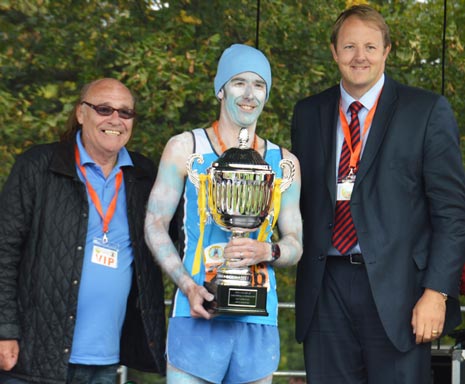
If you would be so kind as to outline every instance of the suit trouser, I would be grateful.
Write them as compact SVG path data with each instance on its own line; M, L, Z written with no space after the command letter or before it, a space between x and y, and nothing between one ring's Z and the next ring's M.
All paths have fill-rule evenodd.
M304 341L304 354L308 384L429 384L431 375L431 343L419 344L408 352L399 352L388 339L381 322L374 302L364 264L354 265L345 257L329 256L322 287L310 329Z

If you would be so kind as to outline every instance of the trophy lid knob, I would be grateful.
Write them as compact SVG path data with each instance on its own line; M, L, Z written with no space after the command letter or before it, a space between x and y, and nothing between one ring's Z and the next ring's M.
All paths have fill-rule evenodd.
M242 127L239 134L239 147L240 149L244 149L248 148L247 145L249 141L249 136L247 128L243 127Z

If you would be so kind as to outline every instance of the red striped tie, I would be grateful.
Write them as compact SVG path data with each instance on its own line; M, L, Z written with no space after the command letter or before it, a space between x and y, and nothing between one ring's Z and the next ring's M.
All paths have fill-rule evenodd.
M357 244L357 235L350 211L350 200L345 200L343 201L337 201L335 211L335 222L332 237L332 241L333 245L341 254L345 254ZM360 141L360 123L358 117L358 113L363 106L360 102L356 101L349 106L351 114L351 121L349 125L352 148ZM349 174L350 152L346 140L344 140L341 152L338 174L338 179L339 181L344 178Z

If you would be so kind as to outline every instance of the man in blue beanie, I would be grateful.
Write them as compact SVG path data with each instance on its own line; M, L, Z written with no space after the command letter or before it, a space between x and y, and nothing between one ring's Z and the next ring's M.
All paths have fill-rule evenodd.
M156 260L177 286L169 327L167 345L167 383L272 383L272 373L278 368L280 352L277 324L277 298L274 268L297 264L302 252L302 228L299 208L300 184L300 169L297 159L288 151L256 135L257 121L269 96L272 81L270 65L263 52L246 45L234 44L224 51L220 59L214 83L215 94L220 103L220 117L208 128L198 128L172 137L166 145L160 163L158 177L151 192L146 219L146 240ZM263 241L257 241L257 230L248 237L230 240L230 233L223 230L209 218L201 221L200 214L205 207L199 203L197 187L189 180L186 164L193 153L202 155L204 162L191 165L199 175L205 175L211 164L229 148L238 146L239 131L246 128L251 139L247 145L256 150L272 168L278 178L283 174L278 164L283 158L292 160L296 168L296 177L290 187L282 194L278 225L280 240L272 244L270 231ZM253 267L264 279L264 285L267 289L267 316L217 314L206 305L215 298L204 286L206 276L218 261L227 260L232 267ZM169 227L178 207L182 208L182 244L177 248L183 251L178 253L169 235ZM196 269L196 259L200 266Z

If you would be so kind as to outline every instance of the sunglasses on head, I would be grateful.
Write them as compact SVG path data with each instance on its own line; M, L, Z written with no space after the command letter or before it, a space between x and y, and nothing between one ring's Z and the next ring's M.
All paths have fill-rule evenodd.
M132 109L124 108L117 109L110 106L104 105L94 105L88 102L82 100L81 104L84 104L88 106L97 112L98 115L105 116L111 116L114 112L115 111L117 112L119 117L123 119L131 119L135 117L136 116L136 112Z

